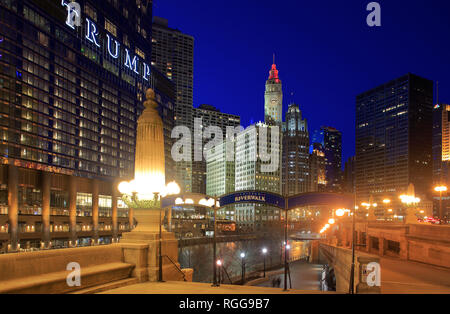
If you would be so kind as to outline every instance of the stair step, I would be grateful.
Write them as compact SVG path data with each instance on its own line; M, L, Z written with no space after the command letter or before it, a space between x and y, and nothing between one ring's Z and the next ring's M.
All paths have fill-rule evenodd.
M135 284L139 283L137 278L128 278L121 280L115 281L100 285L84 289L73 292L69 294L94 294L110 290L115 289L126 286Z

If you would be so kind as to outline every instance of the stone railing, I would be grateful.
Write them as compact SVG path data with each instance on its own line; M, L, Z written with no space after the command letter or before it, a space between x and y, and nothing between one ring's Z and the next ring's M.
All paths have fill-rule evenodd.
M333 267L336 279L336 291L339 293L349 293L352 258L352 249L343 248L324 243L320 243L320 252L326 259L331 267ZM380 262L379 258L360 252L355 252L355 266L354 289L355 293L381 293L380 287L369 287L366 282L366 266L370 263L374 262L379 264Z

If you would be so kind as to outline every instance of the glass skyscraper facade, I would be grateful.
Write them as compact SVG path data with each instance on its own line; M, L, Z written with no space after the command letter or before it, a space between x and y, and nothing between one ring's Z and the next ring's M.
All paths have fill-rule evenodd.
M93 240L98 241L102 234L117 237L118 231L128 229L133 222L129 221L128 210L116 201L116 179L131 179L134 174L134 163L136 122L141 112L146 88L155 88L165 126L167 152L171 150L170 132L173 126L174 86L166 77L151 68L151 35L152 1L96 1L78 0L80 23L68 18L73 12L68 9L69 1L0 0L0 149L2 169L0 178L2 189L13 195L9 200L3 196L1 200L0 223L0 249L9 243L30 247L30 241L53 242L53 246L82 245Z
M376 203L382 203L383 199L388 198L392 200L394 207L400 208L399 195L407 192L410 183L414 184L416 195L423 197L429 197L432 190L432 121L433 99L433 82L412 74L408 74L356 96L356 190L358 203L367 202L371 199Z

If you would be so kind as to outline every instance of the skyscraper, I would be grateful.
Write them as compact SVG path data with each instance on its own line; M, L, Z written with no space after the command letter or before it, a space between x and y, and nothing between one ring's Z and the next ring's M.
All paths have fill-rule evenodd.
M282 104L283 100L282 83L279 77L279 73L276 67L275 60L269 73L269 77L266 83L265 96L265 123L274 123L280 125L282 124Z
M175 113L175 124L178 126L186 126L193 132L193 73L194 51L194 38L177 30L168 27L168 20L158 17L154 17L152 28L152 56L151 54L152 65L174 82L176 90ZM176 171L177 181L184 192L192 192L192 168L193 166L191 161L176 162Z
M433 110L433 145L432 149L433 167L433 186L445 186L449 187L450 172L450 105L442 104L437 104ZM443 203L443 215L448 217L448 210L450 203L450 199L446 196L444 196ZM434 202L435 212L436 216L439 216L440 206L440 201L439 196L436 196Z
M358 203L367 202L372 198L374 202L380 203L385 197L391 199L395 206L400 207L399 194L406 193L410 183L414 184L417 195L423 198L429 197L432 187L432 121L433 99L433 82L412 74L408 74L356 96L356 190Z
M206 195L218 197L235 191L235 160L227 160L227 154L233 155L235 150L235 139L230 140L228 139L208 152L208 158L206 161ZM218 211L218 217L228 220L235 221L235 216L234 205L231 205Z
M345 164L344 173L343 184L343 191L349 193L354 193L355 187L355 157L353 156L349 157Z
M236 141L235 182L235 187L236 191L254 190L265 191L281 194L282 190L280 165L281 161L281 149L279 132L275 140L275 145L271 146L272 138L272 129L279 127L263 123L259 123L249 127L244 131L238 134ZM276 227L280 220L280 210L266 205L246 204L236 204L236 220L238 228L243 231L255 231L259 232L263 231L267 232L271 228ZM278 161L278 166L275 171L265 172L262 166L270 163L272 161L264 161L258 158L261 145L266 145L265 150L279 156ZM263 128L267 131L268 143L262 143L258 140Z
M311 152L309 156L309 169L310 173L309 178L309 185L308 192L324 192L326 189L326 170L325 166L326 164L325 159L325 155L323 147L320 143L313 143Z
M283 195L289 196L309 192L310 188L309 149L309 137L307 120L302 118L302 114L297 104L290 104L286 116L286 121L283 125L283 143L282 147L283 153L283 165L282 169L283 173Z
M312 145L315 143L320 143L323 149L325 157L326 185L326 191L331 192L340 192L342 189L342 133L336 129L332 127L321 127L321 130L316 130L313 134L312 141Z
M152 1L115 1L104 7L97 1L79 0L81 25L71 24L67 17L69 13L66 1L41 1L19 0L0 2L0 122L1 126L0 226L9 233L7 240L0 234L0 251L9 243L14 251L18 243L23 248L85 245L110 242L131 226L127 208L118 203L115 179L132 179L134 172L136 122L141 112L144 92L149 86L155 90L165 124L166 148L171 146L166 132L173 127L174 87L170 81L151 68L151 27Z
M220 112L220 110L210 105L203 104L193 110L193 115L194 121L201 121L201 124L196 126L200 128L202 132L194 132L193 137L197 137L199 143L202 143L202 148L207 142L203 136L203 131L210 126L217 126L222 130L223 140L226 140L227 131L227 127L231 127L234 129L240 126L240 116ZM201 161L194 160L192 166L192 192L206 194L206 161L203 157Z

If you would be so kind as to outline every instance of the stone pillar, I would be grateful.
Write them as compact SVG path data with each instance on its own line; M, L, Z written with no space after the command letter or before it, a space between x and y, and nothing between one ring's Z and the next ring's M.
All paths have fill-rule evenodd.
M8 165L8 207L9 205L8 213L8 217L10 240L10 245L9 252L16 252L18 249L19 240L18 219L18 206L19 208L18 199L18 168L13 165Z
M112 187L112 229L113 239L117 239L118 237L118 187L117 182L113 182Z
M44 171L42 174L42 198L43 196L42 203L42 240L44 244L45 249L49 248L51 239L50 236L50 208L51 186L51 173Z
M343 247L347 247L348 239L348 230L345 226L343 229L343 234L342 245Z
M371 222L376 221L375 210L376 209L372 206L371 206L368 211L369 216L368 217L368 221Z
M379 238L379 254L381 257L384 256L385 251L385 247L386 241L384 238Z
M130 231L133 230L134 220L134 212L133 208L129 208L128 216L129 220Z
M366 252L368 252L369 253L371 249L371 243L369 234L367 231L366 236Z
M99 184L98 180L94 179L92 182L92 211L93 233L94 246L98 244L99 234Z
M77 187L77 178L73 176L70 176L69 179L69 231L70 233L69 240L72 243L69 245L73 247L76 246L77 235L76 226L76 209Z
M169 209L168 207L168 224L169 232L172 232L172 205Z

